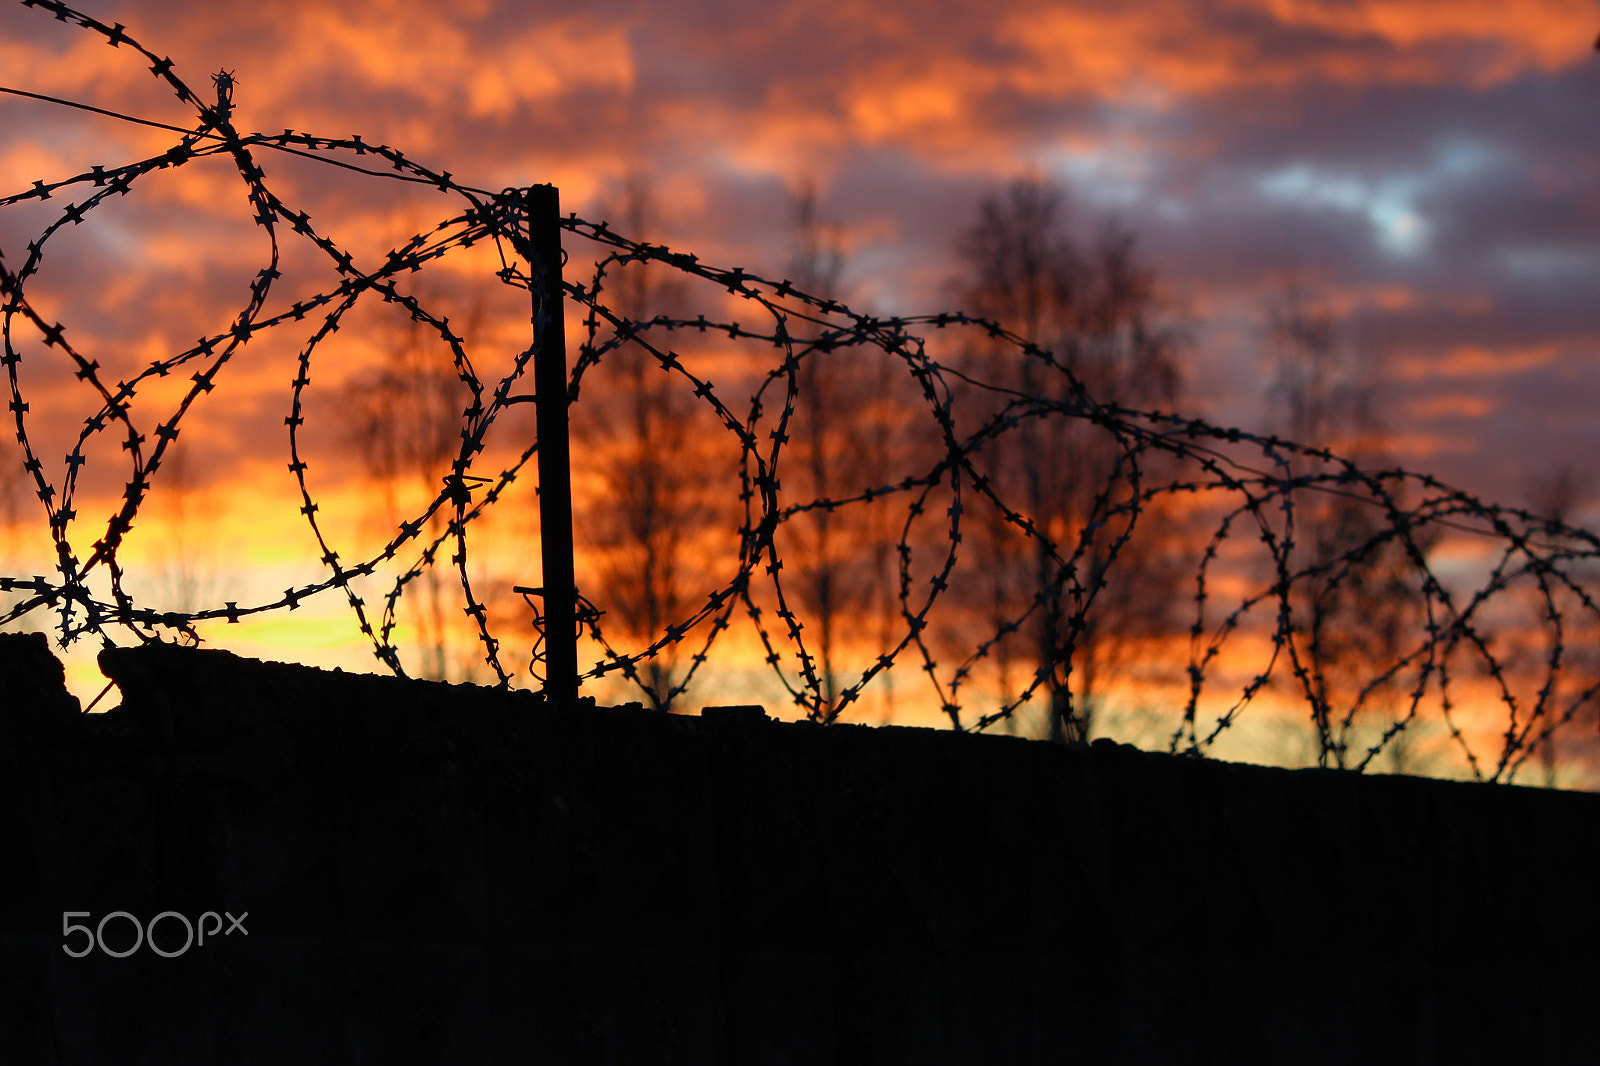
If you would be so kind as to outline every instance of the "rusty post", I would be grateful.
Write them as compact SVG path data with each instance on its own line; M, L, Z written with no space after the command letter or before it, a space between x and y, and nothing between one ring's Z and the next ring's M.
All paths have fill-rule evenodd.
M534 372L543 580L545 694L555 702L571 704L578 695L576 596L574 562L568 410L568 374L564 328L559 190L553 185L534 185L528 189L527 202L533 260L535 341Z

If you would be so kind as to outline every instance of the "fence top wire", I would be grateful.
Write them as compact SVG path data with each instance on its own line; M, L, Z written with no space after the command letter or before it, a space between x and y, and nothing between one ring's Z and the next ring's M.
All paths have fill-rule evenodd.
M1096 607L1137 540L1186 516L1195 558L1188 572L1187 662L1177 665L1188 693L1168 736L1169 750L1204 755L1271 683L1288 689L1309 708L1322 763L1363 769L1424 717L1439 722L1475 777L1502 781L1595 703L1600 673L1583 650L1600 616L1586 580L1600 547L1591 532L1483 501L1414 471L1364 468L1332 452L1165 411L1128 408L1090 395L1066 359L992 322L960 313L880 318L738 268L725 269L570 214L560 226L604 251L588 280L564 284L583 321L568 397L580 404L585 378L622 350L642 351L722 426L737 455L739 513L733 573L635 652L618 650L595 609L582 622L604 654L584 676L641 679L641 666L679 645L695 649L664 695L681 695L734 621L749 622L777 679L807 716L827 723L845 714L896 664L914 665L954 728L989 729L1040 697L1067 719L1076 714L1074 674L1096 634ZM204 97L128 33L52 0L23 1L137 55L197 116L192 128L160 123L8 87L4 91L173 133L166 150L0 195L0 208L49 205L49 219L23 249L0 249L4 368L23 469L41 508L56 559L51 576L0 576L0 625L47 613L63 645L82 638L198 641L197 624L290 610L325 593L344 597L379 661L403 674L395 633L401 598L447 552L486 662L503 685L514 677L468 569L470 535L536 455L535 441L498 469L485 469L489 430L523 401L532 342L495 378L477 370L466 339L400 282L454 251L482 245L497 252L499 283L536 295L524 191L476 189L383 145L298 132L248 133L232 124L234 78L222 71ZM270 331L303 336L288 389L287 458L326 576L255 603L229 601L186 611L157 610L131 595L119 554L187 419L227 377L247 342ZM29 293L56 240L148 179L212 158L232 165L268 251L229 327L117 381ZM374 296L441 342L464 394L457 448L440 489L373 554L346 560L323 523L303 444L307 391L324 344ZM816 368L841 353L895 367L911 402L896 433L917 436L916 467L889 482L811 498L781 489ZM843 684L830 683L788 553L803 526L863 512L896 515L889 561L893 632ZM459 210L366 268L269 184L262 158L294 155L368 178L430 186L453 198ZM1109 460L1075 522L1052 523L1023 505L997 456L1041 427L1065 425L1100 441ZM1329 693L1334 658L1317 628L1384 558L1408 606L1407 624L1337 702ZM606 302L615 275L641 263L697 281L748 312L739 320L659 314L633 320ZM40 425L55 413L30 407L23 365L65 365L94 407L59 465L43 453ZM983 616L950 591L1003 540L1032 561L1031 593ZM765 356L746 400L736 400L672 345L674 338L710 336ZM90 443L118 439L127 469L112 513L89 545L79 538ZM290 241L300 241L336 271L337 284L271 311ZM1207 702L1229 645L1250 631L1265 639L1265 660L1215 712ZM1480 579L1466 587L1440 573L1432 551L1441 536L1473 537L1495 552ZM1025 632L1046 634L1023 684L997 696L982 680ZM1505 649L1496 614L1528 600L1536 617L1537 671ZM1494 752L1463 722L1464 688L1488 692L1503 721ZM159 380L188 381L163 421L136 418L132 404ZM357 588L390 564L400 572L375 611ZM1048 387L1025 388L992 368L1023 363ZM1330 514L1358 517L1342 539L1318 538ZM984 359L938 358L945 351L984 351Z

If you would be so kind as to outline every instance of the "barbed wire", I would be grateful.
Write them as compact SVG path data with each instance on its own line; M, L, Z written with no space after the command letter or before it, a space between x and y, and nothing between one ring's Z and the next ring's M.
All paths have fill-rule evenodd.
M1365 469L1333 452L1165 411L1128 408L1091 396L1066 360L993 322L958 312L880 318L739 268L725 269L570 214L560 226L604 251L585 283L565 282L564 295L584 316L568 397L581 407L584 382L621 350L643 351L726 433L740 487L732 574L631 654L607 634L604 612L585 601L580 623L603 653L584 679L618 675L644 688L640 665L691 641L695 649L658 704L685 693L725 632L747 620L774 675L804 715L825 723L844 717L893 666L914 663L953 728L983 730L1008 722L1034 700L1049 699L1054 714L1075 715L1073 671L1096 635L1096 606L1138 536L1194 548L1187 661L1172 664L1188 693L1166 742L1170 751L1204 755L1276 681L1310 709L1322 763L1363 769L1434 711L1474 777L1503 781L1595 704L1600 677L1573 649L1600 617L1585 570L1600 557L1600 542L1588 531L1480 500L1418 472ZM54 576L0 576L0 591L15 596L0 625L48 612L63 646L83 638L200 641L197 624L292 611L317 596L341 595L384 666L404 674L395 628L407 589L448 554L485 661L501 685L514 679L468 565L472 531L526 470L537 441L488 472L488 432L521 402L537 334L497 378L476 369L466 339L399 282L453 252L482 245L496 251L499 283L539 298L524 191L476 189L382 144L296 132L245 133L232 124L234 77L220 72L206 101L128 33L51 0L23 1L139 55L197 118L188 129L16 89L3 91L177 134L169 148L117 166L101 166L0 197L0 208L65 201L14 261L0 248L3 356L17 441L55 553ZM287 461L326 576L259 601L160 611L131 595L119 552L192 410L205 403L253 337L308 327L288 386ZM55 239L146 180L208 158L230 161L269 249L229 327L117 381L28 295ZM468 399L459 412L460 443L438 492L374 553L350 562L337 551L308 478L306 395L325 343L373 296L440 341ZM782 542L806 520L893 508L900 528L892 548L895 635L832 694ZM845 495L797 496L781 487L808 366L841 354L891 364L905 386L896 429L913 464L902 475ZM370 270L273 189L259 159L283 153L378 180L430 186L459 204L457 213L392 249ZM1101 435L1113 457L1080 522L1056 523L1021 506L998 475L1022 428L1065 420ZM1321 627L1381 565L1408 605L1410 624L1336 701L1331 691L1336 662ZM647 264L705 284L756 324L698 314L631 319L606 304L607 287L619 272ZM95 405L58 469L47 465L37 421L59 416L30 406L22 365L62 359ZM973 610L969 571L991 565L968 539L978 525L1025 545L1037 580L1032 596L1001 615ZM113 513L87 549L75 535L93 440L119 437L128 470ZM290 238L304 242L338 273L337 284L269 313ZM749 399L737 401L673 343L676 337L711 338L744 351ZM1228 651L1256 633L1266 658L1216 714L1205 709ZM1440 537L1474 538L1499 553L1474 583L1441 575L1435 552ZM1021 689L1001 693L985 677L1026 632L1048 642ZM1515 632L1545 645L1537 672L1519 686L1501 638L1533 602L1537 625ZM165 421L136 420L132 400L173 375L189 381ZM1008 385L985 369L1030 360L1053 385L1048 395ZM1504 718L1492 756L1462 709L1483 704L1481 689ZM401 569L375 615L357 589L390 563ZM1328 546L1330 514L1355 532ZM539 634L528 669L539 678Z

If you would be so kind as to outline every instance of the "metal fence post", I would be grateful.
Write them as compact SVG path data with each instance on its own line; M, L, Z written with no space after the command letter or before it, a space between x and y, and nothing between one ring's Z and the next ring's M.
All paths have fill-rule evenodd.
M527 192L527 207L533 256L535 345L534 372L542 556L545 671L545 694L554 701L571 704L578 695L576 596L574 564L568 412L568 374L564 325L559 190L553 185L532 185Z

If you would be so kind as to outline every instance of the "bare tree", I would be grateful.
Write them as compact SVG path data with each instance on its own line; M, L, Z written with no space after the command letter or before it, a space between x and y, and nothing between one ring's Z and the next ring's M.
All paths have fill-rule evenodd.
M784 477L784 488L807 507L784 525L784 554L795 574L785 585L794 593L813 636L808 642L815 663L808 710L813 717L831 720L840 710L845 687L861 676L866 665L887 651L899 612L894 590L894 532L887 507L870 504L836 508L837 501L879 486L894 464L897 419L909 408L892 402L906 375L884 358L864 358L860 349L830 345L821 329L799 319L789 325L795 353L796 407ZM844 300L844 242L839 228L822 220L815 186L806 183L794 200L794 251L787 274L799 289L826 301ZM878 683L886 714L893 713L892 679L885 676Z
M414 317L395 327L389 336L383 364L352 381L349 387L350 415L345 429L379 495L386 530L415 502L436 496L459 451L463 409L467 402L467 390L432 327ZM416 631L416 648L421 661L418 676L435 680L476 680L475 657L459 654L453 628L454 582L430 554L419 576L409 582L400 603ZM430 516L422 532L424 546L438 542L448 519L441 509ZM474 307L459 333L470 340L480 323L481 307Z
M854 585L849 546L840 544L839 517L832 507L826 505L800 514L787 531L796 535L799 550L785 555L797 559L799 602L817 628L818 691L813 713L825 715L835 706L840 690L840 629L846 618L860 610L862 598ZM820 351L806 342L815 340L815 331L802 327L792 332L801 347L797 376L797 454L802 495L826 502L839 494L851 467L851 450L841 431L852 424L860 395L843 379L849 364L840 365L837 352ZM794 203L796 248L789 274L801 290L828 300L838 299L844 258L839 234L820 220L815 186L807 184Z
M704 440L697 438L692 397L644 345L631 340L607 355L585 381L583 399L573 408L574 457L595 489L583 503L577 529L587 549L579 565L591 572L590 586L606 611L605 632L628 639L635 647L647 647L690 614L704 596L703 534L719 512ZM608 281L608 305L619 316L641 325L670 312L683 300L681 288L652 264L632 261L618 268ZM630 665L630 676L656 710L670 711L683 694L690 654L677 642L670 642L639 665ZM612 216L630 237L643 240L653 229L653 198L647 181L635 175L627 183L621 210Z
M1557 787L1566 764L1576 761L1590 764L1584 768L1592 772L1598 746L1594 740L1596 723L1600 721L1600 625L1571 588L1551 583L1548 603L1542 594L1532 607L1528 634L1545 633L1544 641L1523 640L1507 670L1523 673L1550 686L1541 698L1535 697L1530 725L1530 745L1537 757L1546 787ZM1531 481L1527 503L1534 513L1553 523L1539 539L1558 548L1582 549L1555 528L1576 525L1581 510L1594 499L1594 479L1567 461L1556 463ZM1597 576L1592 566L1576 567L1569 561L1567 573L1592 589ZM1547 677L1553 651L1560 653L1553 677ZM1547 629L1552 617L1560 621L1559 635Z
M986 570L988 620L998 638L993 650L1002 689L1011 690L1013 670L1024 668L1023 682L1048 699L1046 734L1057 741L1087 740L1103 697L1128 662L1138 638L1167 630L1177 573L1165 560L1163 524L1146 513L1140 534L1122 545L1112 573L1114 523L1103 524L1110 509L1131 507L1136 491L1116 440L1094 424L1064 416L1078 382L1095 401L1169 409L1179 394L1178 334L1162 317L1154 271L1138 257L1133 235L1109 222L1088 247L1072 238L1063 192L1037 177L1020 179L982 202L977 220L962 232L958 249L965 268L954 288L968 310L1004 325L1053 353L1053 363L997 346L969 353L966 361L975 376L1009 390L1023 402L1046 401L1026 411L979 456L983 476L1013 518L992 507L979 514L975 529ZM1076 554L1075 573L1067 574L1064 562Z
M1416 756L1413 720L1398 665L1416 638L1423 602L1413 561L1400 541L1380 535L1388 520L1368 502L1325 492L1295 494L1292 568L1304 574L1294 587L1290 686L1308 703L1316 732L1319 764L1343 767L1365 761L1373 745L1381 745L1393 772L1412 770ZM1269 395L1276 429L1301 445L1331 449L1357 464L1376 465L1384 458L1385 433L1374 403L1382 381L1371 352L1341 343L1332 313L1290 278L1268 309L1268 332L1272 374ZM1292 474L1313 474L1316 460L1300 457ZM1414 530L1413 539L1424 552L1433 534Z

